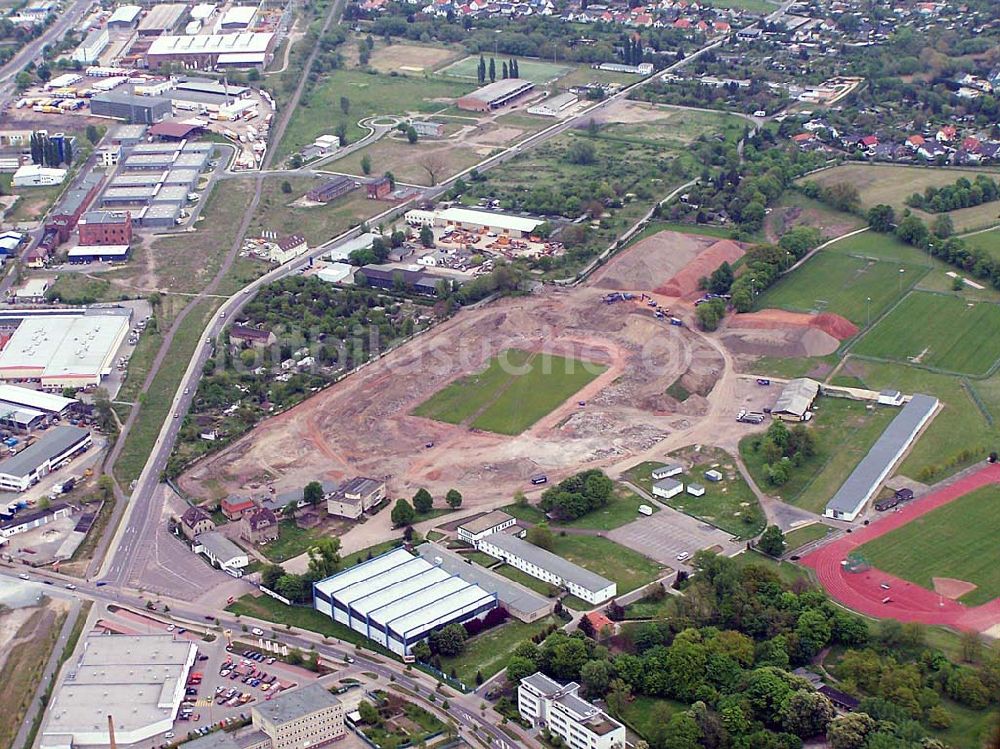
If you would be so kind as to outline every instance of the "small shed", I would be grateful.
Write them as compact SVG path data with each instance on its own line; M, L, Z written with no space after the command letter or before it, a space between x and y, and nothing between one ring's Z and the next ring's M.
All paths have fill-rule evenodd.
M689 483L686 488L686 492L690 495L697 497L700 497L704 495L706 491L704 486L700 484L694 483Z
M879 392L877 399L878 404L882 405L897 406L903 406L903 395L899 390L887 389Z
M651 474L652 480L657 481L678 475L683 472L683 466L676 464L666 464L652 470Z
M723 480L723 476L719 470L713 469L704 472L704 476L708 481L715 482L719 482Z
M671 498L681 493L684 489L684 484L676 479L670 478L666 478L654 483L652 489L652 493L656 496L665 499Z

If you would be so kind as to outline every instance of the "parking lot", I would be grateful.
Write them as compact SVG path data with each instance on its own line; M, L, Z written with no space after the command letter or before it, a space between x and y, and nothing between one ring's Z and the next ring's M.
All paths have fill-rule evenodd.
M721 554L730 555L743 547L741 542L732 540L729 534L692 517L668 507L663 507L660 511L608 532L608 537L620 544L637 551L662 564L675 568L683 568L696 551L716 547ZM684 560L678 560L678 555L687 554Z

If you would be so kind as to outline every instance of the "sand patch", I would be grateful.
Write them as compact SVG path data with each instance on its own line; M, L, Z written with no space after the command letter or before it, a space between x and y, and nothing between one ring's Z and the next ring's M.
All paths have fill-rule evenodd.
M710 237L670 231L662 231L639 241L593 275L591 285L597 288L606 289L641 291L653 291L663 282L674 277L717 240Z
M940 595L949 599L956 600L976 589L978 586L972 583L965 581L951 578L937 577L932 577L934 591Z
M467 138L467 142L479 145L507 145L515 141L524 133L523 129L512 127L498 127Z
M741 329L724 332L722 338L727 348L734 353L755 356L790 357L809 357L824 356L835 352L840 344L839 340L820 329L811 326L785 329Z

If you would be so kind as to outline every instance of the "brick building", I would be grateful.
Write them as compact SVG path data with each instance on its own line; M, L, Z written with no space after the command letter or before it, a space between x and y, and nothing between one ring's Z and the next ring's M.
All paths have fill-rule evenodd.
M84 214L78 222L81 245L130 245L132 237L132 221L130 212L91 211Z

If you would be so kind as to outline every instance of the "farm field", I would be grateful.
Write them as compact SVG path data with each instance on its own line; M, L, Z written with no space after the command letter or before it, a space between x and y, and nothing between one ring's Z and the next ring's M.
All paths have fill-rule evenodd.
M919 266L871 260L825 251L819 252L796 270L782 278L757 298L757 309L776 308L799 312L834 312L863 327L867 324L870 298L870 318L875 319L924 276L928 269Z
M277 157L284 157L299 150L320 135L333 133L340 122L345 124L349 142L355 142L368 132L356 124L365 117L384 115L402 115L408 112L435 112L446 107L449 101L473 90L474 84L453 79L394 76L367 73L359 70L338 69L325 74L323 80L296 109L283 138L277 147ZM350 104L348 114L343 113L340 106L340 97L347 97Z
M518 73L520 78L532 81L536 84L543 84L561 77L572 71L574 66L567 64L561 65L539 60L515 57L518 65ZM478 77L479 55L470 55L440 70L438 74L450 78L458 78L477 83ZM498 54L495 58L497 81L501 78L502 62L508 61L511 57ZM487 66L489 66L491 55L484 55Z
M856 354L927 366L973 376L985 376L1000 357L1000 338L982 335L983 330L996 330L1000 322L1000 306L985 302L969 303L959 297L921 292L912 292L857 343L853 350Z
M534 354L513 348L494 358L482 373L461 378L447 386L415 409L414 414L457 425L470 420L473 428L509 435L519 434L558 406L605 370L603 366L549 354Z
M996 562L996 536L1000 526L995 509L1000 490L995 486L987 486L955 500L887 534L862 545L859 550L874 567L906 579L930 590L934 589L933 577L945 577L976 584L976 588L957 599L969 605L980 605L1000 596L1000 567Z
M444 139L421 139L415 145L393 137L384 137L371 145L353 152L329 164L329 168L337 171L362 176L361 162L366 154L370 159L372 175L380 175L390 171L398 182L411 184L432 185L429 167L434 173L434 183L439 182L478 163L483 157L471 146Z
M963 171L941 168L848 164L836 167L805 179L825 186L836 183L843 182L855 185L859 191L863 207L868 208L877 204L890 204L899 212L906 208L905 199L915 192L923 192L927 186L940 187L953 183L962 175L972 180L978 173L997 177L996 170ZM956 210L948 213L958 231L970 231L1000 223L1000 202L995 201L978 206ZM913 211L927 222L932 221L937 214Z
M890 407L868 410L865 403L821 396L814 408L816 415L807 427L814 434L816 454L800 466L792 468L787 482L779 487L769 484L764 466L766 462L761 450L756 447L760 440L758 434L745 437L740 443L740 453L751 475L762 490L787 502L813 512L822 512L827 502L874 443L898 411Z
M363 186L325 205L303 206L293 204L313 187L320 185L327 180L320 177L271 177L264 180L260 202L248 230L247 237L260 237L264 231L274 232L280 237L298 233L304 236L310 247L315 247L360 223L367 218L385 209L385 204L367 198ZM286 194L281 189L282 184L287 181L291 187L291 192Z

